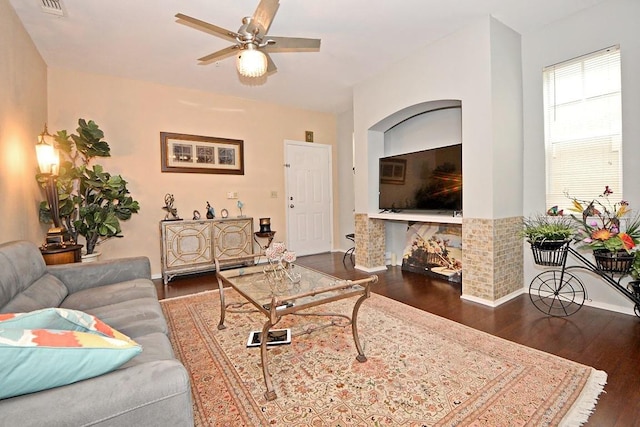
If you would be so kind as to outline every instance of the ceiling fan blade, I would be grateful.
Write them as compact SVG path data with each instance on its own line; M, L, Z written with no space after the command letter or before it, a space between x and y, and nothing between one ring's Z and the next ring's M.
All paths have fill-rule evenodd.
M240 37L236 32L228 30L195 18L179 13L174 16L178 18L177 22L196 29L202 31L230 40L235 42L237 37Z
M300 38L280 37L265 37L264 42L268 42L268 45L263 48L263 50L268 52L307 51L318 51L320 48L321 40L319 39Z
M261 34L265 35L268 31L279 6L279 0L261 0L251 20L261 27Z
M213 53L198 59L200 61L200 65L206 65L214 61L218 60L223 59L234 54L239 50L239 46L233 45L226 48Z
M269 74L276 71L278 69L277 68L271 57L268 53L264 53L267 58L267 64L268 64L266 73Z

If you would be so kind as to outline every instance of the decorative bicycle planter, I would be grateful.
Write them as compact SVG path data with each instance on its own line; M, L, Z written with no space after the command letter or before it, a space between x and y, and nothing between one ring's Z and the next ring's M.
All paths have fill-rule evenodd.
M529 292L530 298L535 307L545 314L556 317L564 317L572 315L582 307L587 296L587 292L581 280L570 272L579 269L588 271L597 275L607 283L615 288L634 303L634 312L640 318L640 282L630 282L627 289L621 285L622 278L628 274L631 268L634 256L625 252L615 254L594 252L595 264L570 247L570 239L552 247L532 243L531 247L535 263L542 266L559 267L547 270L537 275L530 283ZM583 265L566 266L567 257L569 253Z

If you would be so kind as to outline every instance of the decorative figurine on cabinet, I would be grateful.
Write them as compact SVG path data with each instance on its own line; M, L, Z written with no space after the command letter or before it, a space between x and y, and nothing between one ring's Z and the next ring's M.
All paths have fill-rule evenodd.
M243 202L239 200L238 199L237 206L239 209L240 213L238 217L240 218L244 218L244 215L242 213L242 209L244 206Z
M208 219L212 219L215 218L215 211L208 201L207 202L206 210L207 210L206 216Z
M165 205L162 209L167 211L164 221L181 220L177 213L177 208L173 208L174 200L175 200L173 194L166 193L164 200Z

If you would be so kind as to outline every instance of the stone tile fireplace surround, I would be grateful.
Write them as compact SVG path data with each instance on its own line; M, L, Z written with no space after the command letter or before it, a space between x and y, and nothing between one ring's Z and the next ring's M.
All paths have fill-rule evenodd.
M522 217L488 219L462 218L463 263L462 284L463 298L489 305L497 305L507 299L512 294L522 292L523 274L523 245L519 234L522 227ZM356 213L355 218L355 236L356 245L355 254L356 266L371 271L386 269L384 256L386 243L385 238L385 219L370 218L366 213Z

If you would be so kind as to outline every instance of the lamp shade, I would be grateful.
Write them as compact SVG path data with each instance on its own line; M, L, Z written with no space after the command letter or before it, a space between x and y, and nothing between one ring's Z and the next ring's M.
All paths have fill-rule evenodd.
M59 155L58 150L54 147L51 135L48 133L46 124L44 130L38 137L38 143L36 146L36 154L39 168L41 173L48 173L57 174L59 162Z
M267 69L267 58L265 54L257 49L252 45L248 45L247 49L244 49L238 53L237 60L237 69L240 74L246 77L259 77L265 74Z
M53 147L45 143L40 143L36 145L36 151L37 159L39 167L41 173L51 173L52 166L53 152Z

